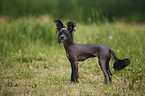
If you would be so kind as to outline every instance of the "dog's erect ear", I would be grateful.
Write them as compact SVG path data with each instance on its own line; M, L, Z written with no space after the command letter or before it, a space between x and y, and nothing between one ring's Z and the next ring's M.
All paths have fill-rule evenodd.
M53 22L56 22L56 26L58 31L60 31L60 29L64 27L64 26L61 20L56 20Z
M74 28L76 25L76 23L71 21L70 21L66 23L69 31L72 33L74 30L75 32Z

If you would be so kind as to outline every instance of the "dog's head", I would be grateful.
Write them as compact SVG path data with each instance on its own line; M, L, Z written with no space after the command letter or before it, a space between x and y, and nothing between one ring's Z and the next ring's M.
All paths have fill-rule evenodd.
M53 21L57 23L56 24L58 35L58 41L61 45L61 43L65 44L68 43L72 43L73 41L73 36L74 28L76 25L74 22L70 21L66 23L67 27L66 28L60 20L58 20Z

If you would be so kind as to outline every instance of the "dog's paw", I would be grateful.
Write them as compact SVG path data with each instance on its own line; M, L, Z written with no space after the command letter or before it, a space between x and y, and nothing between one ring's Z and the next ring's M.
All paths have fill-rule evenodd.
M72 81L68 81L68 83L75 83Z

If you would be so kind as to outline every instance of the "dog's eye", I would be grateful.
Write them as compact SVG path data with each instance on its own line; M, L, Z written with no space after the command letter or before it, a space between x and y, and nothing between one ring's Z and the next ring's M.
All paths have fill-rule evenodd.
M62 35L62 32L60 32L59 35Z

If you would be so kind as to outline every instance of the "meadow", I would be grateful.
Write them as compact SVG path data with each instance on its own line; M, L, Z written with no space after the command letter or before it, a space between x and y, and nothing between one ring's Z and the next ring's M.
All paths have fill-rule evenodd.
M79 62L79 75L80 73L79 83L67 83L70 79L71 70L69 61L67 60L63 46L59 45L57 41L57 35L54 20L55 19L47 15L43 15L36 17L30 16L17 19L13 20L9 20L6 18L0 18L0 64L0 95L8 95L12 96L19 95L37 95L56 96L60 95L64 96L68 95L72 96L77 95L83 96L86 95L101 96L108 95L115 96L134 95L143 96L145 93L145 56L145 25L141 24L130 24L119 22L114 22L112 23L106 22L98 24L85 24L77 22L77 26L74 35L74 41L77 43L97 43L104 44L108 46L113 49L116 54L118 58L130 58L131 64L126 68L116 73L113 68L114 59L112 58L110 62L110 67L113 75L113 79L112 84L103 84L104 78L102 71L99 66L96 58L91 58L83 62Z

